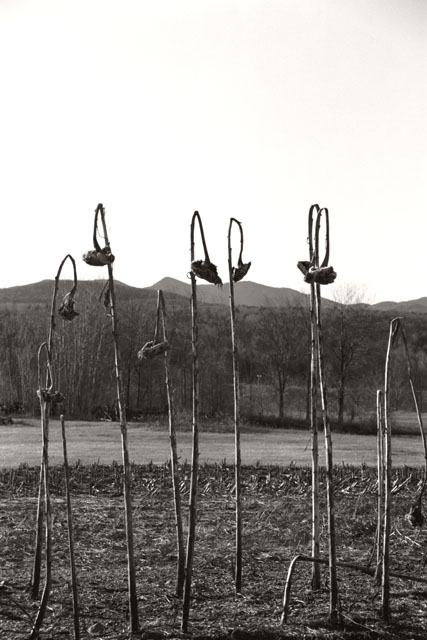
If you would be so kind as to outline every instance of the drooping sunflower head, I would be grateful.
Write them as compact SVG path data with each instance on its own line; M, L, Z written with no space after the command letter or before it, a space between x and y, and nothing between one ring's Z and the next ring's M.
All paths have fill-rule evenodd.
M217 266L207 260L196 260L191 263L191 269L194 274L198 277L208 282L218 286L222 286L222 281L218 274Z

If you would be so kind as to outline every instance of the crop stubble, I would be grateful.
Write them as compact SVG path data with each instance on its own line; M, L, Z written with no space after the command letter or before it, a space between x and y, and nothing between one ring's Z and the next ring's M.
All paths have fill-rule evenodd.
M189 623L194 638L360 638L387 637L424 638L427 630L427 588L417 583L392 580L392 626L385 630L378 616L380 592L371 577L352 571L339 570L342 620L345 628L337 632L327 628L328 599L327 572L322 569L322 584L319 593L310 591L311 566L298 566L293 584L290 616L287 626L279 627L285 577L290 560L298 553L310 554L311 544L310 468L243 467L242 480L244 554L243 567L245 586L242 596L235 596L233 579L234 531L233 468L225 465L206 465L200 468L200 502L194 570L194 597ZM96 637L87 630L98 629L98 637L111 640L128 637L126 553L120 465L75 465L71 468L73 514L83 638ZM175 523L168 465L131 465L139 608L143 637L179 638L181 604L174 596L176 562ZM0 638L18 640L28 635L37 606L27 594L31 570L38 469L24 466L0 473L0 527L1 539ZM376 472L366 467L335 467L336 497L338 560L368 564L376 531ZM43 640L72 637L72 609L62 468L52 468L53 534L53 590L42 636ZM415 532L404 519L421 473L407 468L393 473L396 487L412 473L411 479L393 498L393 519L391 547L392 570L427 577L424 561L425 532ZM186 504L189 481L189 466L183 464L181 490ZM326 516L321 521L321 553L326 556ZM324 495L324 475L322 471L321 490Z

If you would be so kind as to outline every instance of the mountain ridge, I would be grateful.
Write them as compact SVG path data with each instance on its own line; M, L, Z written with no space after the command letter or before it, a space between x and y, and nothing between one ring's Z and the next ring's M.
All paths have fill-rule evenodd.
M252 307L273 307L306 306L310 295L285 287L274 287L246 280L235 284L234 291L236 305ZM0 289L0 304L4 305L17 304L45 304L51 301L54 280L46 279L38 282L10 287ZM191 299L191 284L169 277L165 277L148 287L135 287L119 281L115 281L117 294L124 299L141 298L146 296L153 297L156 290L161 289L165 293L187 299ZM383 301L379 303L356 305L368 309L398 314L407 313L427 313L427 297L422 297L418 299L398 302L392 301ZM205 284L198 282L197 290L199 302L220 305L229 305L229 283L225 283L222 288L209 284ZM80 280L77 287L83 287L100 295L106 279ZM60 292L72 286L73 282L69 280L60 280ZM325 306L338 304L324 297L322 301Z
M290 288L284 287L278 288L260 284L246 280L238 282L234 287L234 295L236 304L246 306L298 306L302 304L307 304L309 295ZM222 287L218 287L208 284L200 284L198 280L197 290L198 298L201 302L213 304L229 304L229 283L225 283ZM191 285L169 277L165 277L147 289L160 289L190 298L191 296Z

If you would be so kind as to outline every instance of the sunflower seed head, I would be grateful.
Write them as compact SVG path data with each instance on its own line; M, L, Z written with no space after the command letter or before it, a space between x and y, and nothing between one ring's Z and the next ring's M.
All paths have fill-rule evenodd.
M205 280L210 283L220 286L223 284L221 279L218 274L217 270L217 266L212 263L205 260L199 260L191 262L191 268L194 274L198 277Z
M105 248L100 251L90 250L83 254L83 260L88 264L92 266L97 266L101 267L114 262L115 257L108 248Z
M251 262L247 263L240 263L237 267L233 267L232 272L232 278L234 283L235 283L243 279L249 270L250 266L251 266Z
M58 314L64 319L68 321L72 321L78 314L75 310L75 301L73 296L70 291L64 296L62 305L58 308Z
M57 391L51 391L47 389L42 389L37 391L38 397L49 403L55 402L56 403L61 403L65 401L65 396L61 392Z
M319 267L321 268L308 267L304 277L305 282L310 283L314 283L322 285L327 285L332 283L336 280L337 275L332 266L326 267ZM311 263L303 263L299 262L298 265L301 271L304 273L304 269Z
M146 359L150 359L162 354L163 354L171 348L167 341L159 342L149 341L141 348L137 355L139 360Z

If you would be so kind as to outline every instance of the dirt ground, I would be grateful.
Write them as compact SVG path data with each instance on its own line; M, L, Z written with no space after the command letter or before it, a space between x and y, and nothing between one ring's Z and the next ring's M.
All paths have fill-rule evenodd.
M391 624L384 626L379 615L381 592L373 578L358 571L339 568L340 628L334 631L328 624L329 592L327 570L323 566L321 590L315 593L310 587L311 563L298 562L292 585L289 617L285 626L280 625L284 587L290 560L297 554L310 554L311 505L309 468L249 467L243 468L243 595L235 596L233 580L234 533L233 469L222 464L200 468L197 533L190 624L191 637L197 639L350 638L392 638L419 639L427 637L427 583L396 579L391 580ZM128 639L127 564L120 465L76 465L71 469L73 516L82 638ZM175 596L176 556L174 511L168 466L133 466L133 509L138 599L142 639L180 638L181 604ZM38 604L29 597L34 539L38 468L22 468L0 472L0 639L19 640L29 637ZM372 555L376 529L376 481L374 469L337 466L335 476L337 554L340 561L367 565ZM47 640L73 638L72 604L64 490L61 467L51 469L53 520L53 586L41 638ZM405 518L421 473L412 469L412 477L392 498L391 570L427 579L424 557L426 549L426 530L414 530ZM185 508L188 500L189 467L181 468L181 492ZM322 555L327 556L327 521L325 507L321 505ZM397 489L411 473L407 468L395 474L394 485Z

